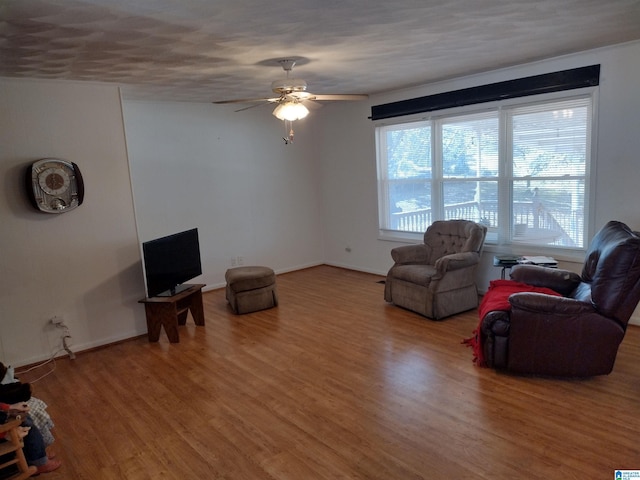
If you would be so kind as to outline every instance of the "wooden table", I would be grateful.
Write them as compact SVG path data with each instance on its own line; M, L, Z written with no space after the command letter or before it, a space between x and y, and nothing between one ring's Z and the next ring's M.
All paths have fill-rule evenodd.
M181 292L169 297L154 297L141 299L138 303L144 303L148 330L148 338L150 342L158 342L161 329L164 326L165 331L171 343L179 343L179 338L178 325L185 325L188 313L190 311L196 325L201 326L205 325L201 290L206 284L193 284Z

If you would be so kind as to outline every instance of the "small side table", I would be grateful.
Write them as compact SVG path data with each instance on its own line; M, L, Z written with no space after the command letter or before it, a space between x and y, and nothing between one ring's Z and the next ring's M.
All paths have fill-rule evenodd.
M510 269L514 266L519 264L519 257L515 256L504 256L498 255L493 257L493 267L502 267L501 274L501 279L505 279L506 269Z
M510 255L496 255L493 259L493 266L502 268L501 273L501 279L505 279L505 273L506 269L510 269L516 265L535 265L550 268L557 268L557 262L553 257L541 256L521 256L521 257Z
M164 326L165 331L171 343L179 343L178 325L185 325L188 313L190 310L196 326L204 326L204 313L201 290L206 284L193 284L187 289L175 295L168 297L154 297L141 299L138 303L143 303L145 306L149 342L158 342L161 329Z

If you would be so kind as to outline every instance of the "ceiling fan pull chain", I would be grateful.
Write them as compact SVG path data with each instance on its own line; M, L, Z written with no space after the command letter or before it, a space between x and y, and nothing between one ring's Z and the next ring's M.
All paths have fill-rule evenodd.
M286 136L282 137L285 144L286 145L293 143L294 139L294 137L293 122L288 120L284 120L285 135Z

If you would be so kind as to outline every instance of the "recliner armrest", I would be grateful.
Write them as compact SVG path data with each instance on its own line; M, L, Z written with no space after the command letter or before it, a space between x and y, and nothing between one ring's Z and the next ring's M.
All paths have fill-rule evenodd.
M431 249L428 245L422 244L417 244L415 245L408 245L396 247L391 250L391 254L392 258L396 264L408 264L413 263L424 264L428 264L431 256Z
M484 360L487 366L494 368L507 368L508 354L508 345L510 326L510 319L509 312L500 310L488 312L482 320L480 335L482 339L482 345Z
M474 265L479 263L479 255L475 252L463 252L446 255L435 261L435 267L438 273L442 273L463 268Z
M510 321L509 312L502 310L495 310L487 313L481 323L481 331L485 336L494 335L505 337L507 337L509 333L509 325Z
M530 292L514 293L509 298L509 302L513 308L538 313L543 313L546 315L578 315L591 313L595 312L593 305L589 302L581 301L569 298Z
M510 279L538 287L546 287L559 293L564 296L568 296L581 282L581 278L577 273L562 269L550 268L540 266L528 265L517 265L512 268L510 275Z

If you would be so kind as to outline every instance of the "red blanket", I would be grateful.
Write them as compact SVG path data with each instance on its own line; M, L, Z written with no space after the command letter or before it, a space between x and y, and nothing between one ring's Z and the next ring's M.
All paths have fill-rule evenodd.
M513 293L526 292L543 293L548 295L561 296L560 294L546 287L538 287L510 280L492 280L489 287L478 308L479 314L479 323L477 327L473 332L473 337L463 340L463 343L472 347L474 356L473 360L476 365L484 367L486 363L483 352L483 340L481 332L481 324L486 314L492 311L509 311L511 306L508 300Z

